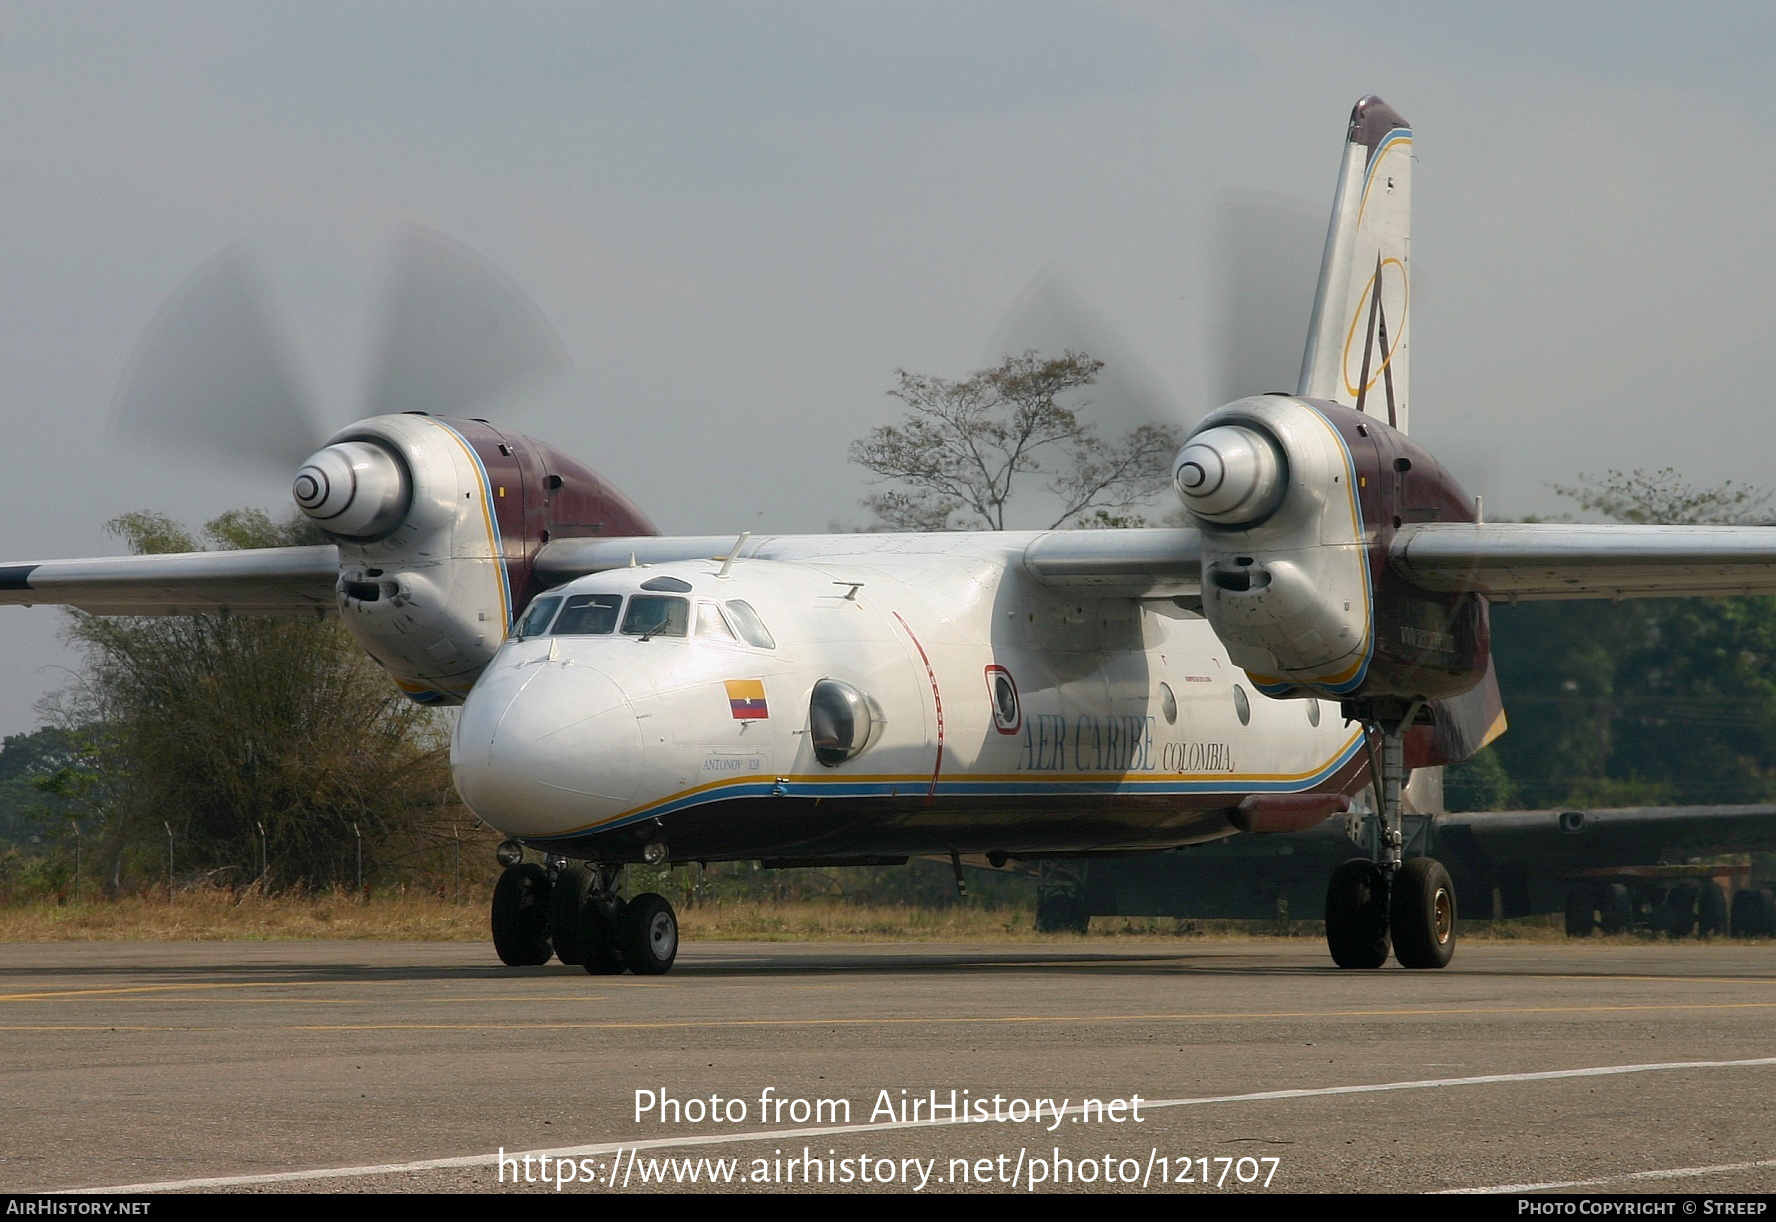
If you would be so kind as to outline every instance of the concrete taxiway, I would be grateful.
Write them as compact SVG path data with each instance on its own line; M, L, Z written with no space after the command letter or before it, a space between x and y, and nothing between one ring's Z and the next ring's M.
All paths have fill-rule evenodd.
M510 1190L492 1156L549 1150L549 1182L519 1186L554 1192L557 1151L572 1150L572 1191L661 1191L654 1176L695 1171L684 1191L734 1190L761 1173L771 1191L841 1189L1006 1190L1196 1191L1306 1190L1409 1191L1571 1185L1590 1191L1771 1192L1776 1182L1776 946L1731 944L1465 943L1445 972L1337 972L1313 941L1186 941L994 946L689 944L667 978L595 977L567 967L503 969L481 945L397 943L56 944L0 947L0 1188L12 1192L144 1185L247 1191ZM898 1127L907 1100L949 1099L997 1108L1000 1121ZM679 1101L678 1117L635 1116L638 1090ZM1113 1119L1108 1103L1138 1097L1141 1119ZM726 1159L735 1184L710 1186ZM1014 1099L1042 1115L1014 1120Z

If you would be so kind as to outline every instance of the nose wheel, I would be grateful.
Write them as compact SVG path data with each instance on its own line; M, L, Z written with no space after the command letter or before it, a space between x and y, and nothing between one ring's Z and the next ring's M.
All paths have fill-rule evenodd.
M491 918L494 946L502 962L510 966L535 966L556 957L564 964L581 966L590 975L609 975L629 971L639 975L663 975L674 966L679 942L678 921L671 904L659 894L646 893L626 901L617 894L621 867L551 859L549 867L533 862L518 862L504 869L494 891Z
M618 922L618 939L623 961L636 975L660 975L669 971L675 961L679 939L676 915L670 903L658 894L646 893L628 902Z
M1406 778L1403 737L1420 707L1416 702L1386 718L1373 709L1363 711L1379 810L1369 818L1374 822L1374 859L1355 858L1336 868L1329 883L1326 905L1327 944L1335 963L1342 968L1374 969L1386 962L1390 948L1402 968L1442 968L1450 962L1455 948L1457 915L1455 889L1445 866L1429 856L1403 860L1404 845L1401 797ZM1378 760L1372 744L1377 736L1382 740Z
M491 911L491 930L495 949L502 962L509 966L532 966L547 963L553 949L549 934L549 922L553 884L543 865L533 862L522 862L509 867L501 874L493 895Z

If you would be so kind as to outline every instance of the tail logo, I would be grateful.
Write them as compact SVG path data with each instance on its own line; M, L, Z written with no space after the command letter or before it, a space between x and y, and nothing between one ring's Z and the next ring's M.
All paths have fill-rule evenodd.
M1350 320L1343 355L1343 373L1346 391L1354 397L1356 410L1365 413L1367 396L1378 380L1383 383L1389 425L1398 427L1398 407L1391 365L1403 337L1409 302L1409 282L1403 261L1397 258L1383 258L1378 251L1374 270L1358 299L1359 303ZM1353 382L1351 375L1354 342L1359 323L1363 324L1365 336L1357 379ZM1391 341L1384 295L1397 301L1396 324ZM1379 344L1379 364L1374 361Z

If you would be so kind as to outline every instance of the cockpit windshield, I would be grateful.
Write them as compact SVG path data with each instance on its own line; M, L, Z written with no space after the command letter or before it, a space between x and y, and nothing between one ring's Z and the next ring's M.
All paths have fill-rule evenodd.
M560 596L547 596L535 599L515 626L512 634L517 640L541 634L562 601Z
M600 635L612 633L615 629L623 596L616 594L586 594L569 597L554 626L553 635Z
M748 644L761 649L775 649L775 640L751 604L741 600L729 600L725 604L730 620Z
M689 601L683 598L648 595L637 595L631 598L622 626L622 633L649 637L687 637L689 628Z

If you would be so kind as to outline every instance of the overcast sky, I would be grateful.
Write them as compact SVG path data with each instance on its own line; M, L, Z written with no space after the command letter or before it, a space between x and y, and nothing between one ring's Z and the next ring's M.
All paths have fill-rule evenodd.
M1373 90L1416 128L1413 430L1500 516L1561 510L1551 484L1610 469L1676 467L1693 482L1776 486L1770 403L1776 292L1776 7L1765 4L1071 3L394 3L6 4L0 52L0 560L116 553L100 524L124 510L158 508L195 524L242 503L286 508L287 483L252 471L106 444L102 428L126 355L158 305L202 262L233 241L253 243L328 420L353 419L380 263L395 224L419 220L474 246L526 288L557 327L578 368L572 382L512 423L606 471L670 532L803 531L866 521L846 444L892 415L896 368L956 377L982 364L1011 306L1045 268L1074 286L1131 372L1161 387L1184 423L1214 405L1215 228L1233 190L1291 202L1323 226L1349 105ZM35 727L34 703L77 662L57 644L60 611L0 609L0 734Z

